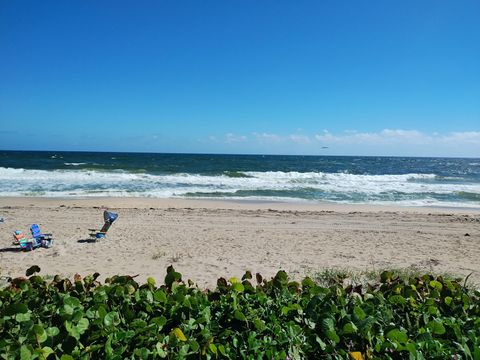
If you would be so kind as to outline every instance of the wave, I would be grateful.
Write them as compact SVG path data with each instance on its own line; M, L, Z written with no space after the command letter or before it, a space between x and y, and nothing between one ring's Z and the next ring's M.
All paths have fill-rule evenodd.
M474 193L462 191L461 191L457 193L458 196L465 199L473 201L477 201L480 202L480 193Z
M253 176L250 176L247 174L243 172L237 171L226 171L222 173L227 177L238 178L250 178Z
M473 203L480 207L480 183L456 181L452 182L436 175L415 173L398 175L368 175L362 174L315 172L285 172L279 171L261 172L257 171L227 172L217 175L208 175L183 173L156 175L143 172L129 172L119 169L109 171L103 170L72 169L58 170L35 170L0 167L0 196L31 196L64 197L92 196L147 197L167 198L172 197L197 197L276 199L275 198L319 201L383 203L390 202L399 204L403 202L442 203Z
M86 165L87 163L82 162L76 163L72 162L70 163L66 162L65 164L64 162L64 165L71 166L77 166Z

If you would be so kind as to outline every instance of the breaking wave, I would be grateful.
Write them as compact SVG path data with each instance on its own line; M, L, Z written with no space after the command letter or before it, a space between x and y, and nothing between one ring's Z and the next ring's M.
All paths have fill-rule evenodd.
M464 182L431 174L374 175L352 174L343 172L331 173L324 172L264 171L225 172L217 175L179 173L171 174L150 174L142 172L129 172L122 170L103 171L93 170L34 170L0 167L0 196L86 197L92 196L147 197L167 198L172 197L196 197L242 199L322 201L357 203L393 203L409 205L434 205L463 206L467 205L480 207L480 184Z

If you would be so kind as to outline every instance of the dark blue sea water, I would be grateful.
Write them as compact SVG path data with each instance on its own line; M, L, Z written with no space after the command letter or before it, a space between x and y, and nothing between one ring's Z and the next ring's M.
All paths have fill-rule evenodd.
M69 152L24 152L0 151L0 196L85 197L92 196L210 198L323 202L392 204L398 205L480 207L480 159L464 158L355 157L315 156L220 155Z

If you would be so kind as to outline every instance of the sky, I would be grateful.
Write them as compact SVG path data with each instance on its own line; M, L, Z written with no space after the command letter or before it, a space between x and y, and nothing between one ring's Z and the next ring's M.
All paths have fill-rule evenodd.
M220 1L207 0L83 1L0 1L0 150L52 150L272 154L440 156L480 157L480 2L463 0L275 1L266 0Z

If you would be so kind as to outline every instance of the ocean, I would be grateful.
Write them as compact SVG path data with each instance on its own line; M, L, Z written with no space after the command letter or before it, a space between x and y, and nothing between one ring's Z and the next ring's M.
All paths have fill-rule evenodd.
M166 198L193 198L305 202L323 202L417 206L430 206L480 208L480 159L466 158L365 157L359 156L301 156L174 154L128 153L10 151L0 151L0 196L69 197L143 197Z

